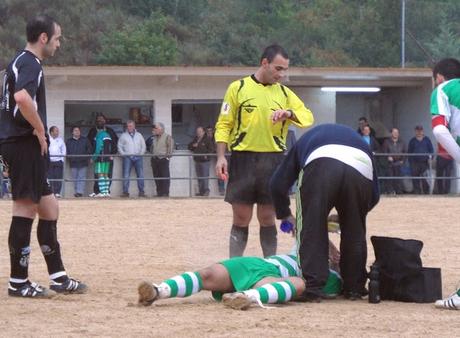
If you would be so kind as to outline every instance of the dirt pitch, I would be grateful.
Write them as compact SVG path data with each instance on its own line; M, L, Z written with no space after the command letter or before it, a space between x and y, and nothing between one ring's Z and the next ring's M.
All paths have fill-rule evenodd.
M130 336L191 337L213 336L264 337L335 336L343 337L362 336L415 336L458 336L460 332L459 312L434 309L433 304L414 304L385 301L377 305L368 304L366 300L353 302L340 299L315 304L307 303L293 303L268 310L255 307L245 311L230 310L213 301L207 291L189 298L159 301L150 307L136 307L136 288L139 281L146 279L158 282L179 272L194 270L226 257L228 253L228 235L231 222L231 208L220 199L203 199L91 200L60 200L61 216L58 229L65 265L70 274L87 282L91 290L87 295L60 296L52 300L26 300L6 297L6 288L9 272L7 241L11 206L11 201L0 201L0 287L0 336L99 336L122 337ZM460 258L458 246L459 222L459 199L455 197L405 197L401 198L384 198L368 218L368 237L373 234L421 239L424 243L422 257L424 266L442 267L444 296L453 291L460 279ZM47 285L46 268L37 244L34 224L30 270L31 279ZM252 222L246 255L260 255L257 225ZM290 249L292 240L289 236L279 233L279 253ZM370 244L368 265L374 260ZM335 242L338 236L332 235Z

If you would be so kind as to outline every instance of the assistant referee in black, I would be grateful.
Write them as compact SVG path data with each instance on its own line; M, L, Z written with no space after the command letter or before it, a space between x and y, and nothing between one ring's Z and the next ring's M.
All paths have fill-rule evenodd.
M58 293L84 293L87 289L86 285L68 276L62 262L60 247L57 237L58 204L47 181L49 161L48 148L50 139L46 134L47 126L46 97L42 60L53 56L60 46L61 28L54 19L45 15L38 15L27 23L27 45L10 63L4 76L4 84L0 114L0 154L11 182L13 203L12 218L8 239L11 267L8 291L8 295L19 297L48 298ZM32 224L37 213L39 217L37 229L38 241L47 265L50 281L50 290L30 281L28 277L28 270Z

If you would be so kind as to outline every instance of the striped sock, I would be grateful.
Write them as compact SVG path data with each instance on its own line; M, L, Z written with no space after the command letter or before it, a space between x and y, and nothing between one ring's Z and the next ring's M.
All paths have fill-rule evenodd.
M242 292L249 297L258 299L264 304L284 303L289 301L295 297L296 293L295 287L290 280L284 280L284 281L265 284L260 287L256 289L251 289Z
M159 299L178 297L187 297L191 295L199 292L202 288L202 278L198 272L186 272L182 274L174 277L173 277L162 282L158 287L159 295Z
M99 189L102 194L108 194L109 192L109 181L108 177L104 176L100 176L98 180Z

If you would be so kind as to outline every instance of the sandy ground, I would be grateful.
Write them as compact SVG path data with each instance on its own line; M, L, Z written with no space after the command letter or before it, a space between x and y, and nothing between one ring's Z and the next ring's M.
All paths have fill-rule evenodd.
M62 200L59 233L65 265L70 274L85 281L91 289L87 295L59 296L52 300L37 300L8 298L6 288L9 272L7 241L11 210L11 201L0 201L0 285L4 288L0 295L0 336L137 336L183 337L222 336L257 337L335 336L459 336L460 332L459 312L435 309L432 304L416 304L385 301L375 306L364 300L354 302L338 299L315 304L307 303L293 303L268 310L255 307L245 311L230 310L213 301L207 291L188 298L159 301L150 307L135 307L137 282L146 279L157 282L182 272L194 270L226 257L228 253L228 235L231 222L231 208L220 199L203 199L89 200ZM424 266L442 267L444 296L453 291L460 279L460 258L457 241L459 230L459 199L455 197L404 197L400 198L384 198L368 218L368 237L373 234L421 239L424 243L422 258ZM33 232L30 278L40 283L47 284L46 268L35 238L35 223ZM257 227L256 222L252 222L246 255L261 255ZM293 241L289 236L279 233L279 252L288 252ZM372 248L369 243L368 266L373 262ZM337 235L331 235L336 242Z

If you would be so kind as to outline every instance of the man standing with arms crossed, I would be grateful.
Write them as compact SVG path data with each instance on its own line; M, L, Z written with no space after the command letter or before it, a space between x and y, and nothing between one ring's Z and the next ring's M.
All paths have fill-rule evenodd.
M27 23L27 44L25 49L16 56L8 67L5 76L3 95L0 112L0 152L6 165L8 174L11 180L13 199L12 219L8 238L10 255L11 269L8 292L10 296L23 297L48 298L57 293L84 293L87 289L86 285L75 279L68 277L63 265L57 233L58 204L47 181L49 158L48 150L49 140L46 134L46 100L43 72L41 63L43 59L53 56L60 44L61 28L53 19L45 15L39 15ZM30 240L32 225L36 214L40 215L37 230L38 241L47 265L50 281L50 291L28 280L28 267L30 251Z
M230 257L243 255L247 242L249 225L253 212L253 205L257 204L257 216L260 226L260 241L264 256L276 255L277 233L275 222L275 214L269 190L269 179L283 158L288 128L291 123L303 128L311 126L314 120L312 113L290 89L279 83L285 75L289 65L289 59L285 50L280 45L271 45L265 49L260 60L260 66L256 73L231 83L227 90L217 123L215 135L217 146L216 176L222 178L229 178L225 199L232 205L233 215L233 224L230 235ZM225 154L227 149L231 151L230 166L228 166Z
M431 109L433 133L438 143L438 153L446 152L458 163L460 163L460 67L460 61L452 58L447 58L439 61L433 68L433 79L435 87L431 96ZM450 296L445 299L436 301L435 306L441 308L460 310L460 288Z

